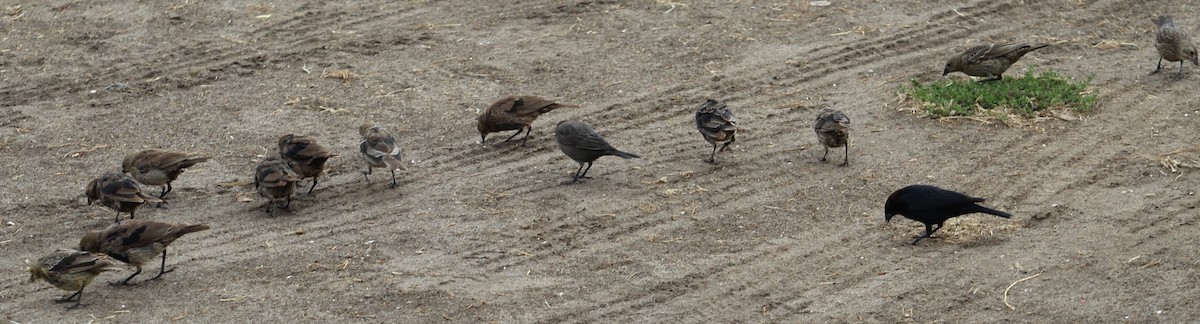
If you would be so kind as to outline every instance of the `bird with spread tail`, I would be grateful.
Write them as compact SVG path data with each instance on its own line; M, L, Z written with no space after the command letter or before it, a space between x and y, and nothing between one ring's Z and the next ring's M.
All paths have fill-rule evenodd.
M59 302L67 302L74 300L74 304L67 308L73 308L82 306L82 290L91 283L98 274L107 271L121 271L128 270L127 266L116 261L104 255L99 255L71 249L61 249L32 263L29 268L31 282L42 280L62 290L75 292L54 301Z
M524 146L531 131L531 124L541 115L559 108L578 108L578 105L559 103L555 101L538 96L526 95L528 96L507 96L499 99L493 103L478 116L477 128L481 137L481 145L485 141L488 134L502 131L516 130L518 131L502 142L507 142L523 132L525 133L520 145Z

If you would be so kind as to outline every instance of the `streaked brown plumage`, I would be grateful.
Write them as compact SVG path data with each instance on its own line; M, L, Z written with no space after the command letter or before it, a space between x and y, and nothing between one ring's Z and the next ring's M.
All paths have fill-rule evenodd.
M819 140L825 149L824 154L820 160L827 161L829 148L844 147L844 160L841 166L848 166L848 141L850 120L843 112L829 108L822 108L818 113L813 126Z
M371 173L371 169L380 167L385 168L391 172L392 179L391 188L395 188L397 184L395 176L395 170L400 169L406 169L402 159L401 150L391 133L384 129L369 122L362 124L359 128L360 135L364 138L360 145L360 152L367 165L362 171L365 179L370 182L368 175Z
M1007 43L1003 44L985 44L972 47L961 53L950 58L945 66L943 76L953 72L962 72L970 76L979 77L986 77L980 82L1000 80L1004 72L1028 52L1048 46L1049 45L1032 45L1024 43Z
M1150 19L1159 27L1156 36L1156 49L1161 56L1156 69L1150 73L1155 74L1162 70L1162 64L1163 60L1170 62L1180 62L1180 67L1177 76L1182 73L1183 65L1185 61L1190 61L1197 65L1200 65L1200 58L1198 58L1196 46L1185 32L1176 27L1171 16L1161 16L1156 19Z
M481 136L482 145L489 133L513 130L518 131L503 142L507 142L525 131L525 136L521 141L521 145L524 146L531 130L531 125L540 115L559 108L579 108L577 105L559 103L539 96L507 96L496 101L479 115L478 119L477 128Z
M707 99L705 103L700 105L695 115L696 125L698 129L706 141L713 145L713 149L707 162L716 164L715 154L718 150L718 144L725 143L720 147L720 151L724 151L728 146L736 141L737 122L736 118L723 102L712 99Z
M258 193L269 200L266 206L266 212L270 213L273 207L279 199L286 199L285 209L289 207L295 187L296 183L300 181L301 177L293 171L287 162L280 158L276 157L272 157L264 160L257 165L255 171L255 187Z
M125 156L122 165L122 171L128 173L139 182L146 185L159 186L164 186L158 198L164 198L172 189L171 183L187 168L199 163L207 161L208 157L188 153L154 149L148 149Z
M82 305L82 290L91 283L96 276L105 271L120 271L127 270L126 266L106 256L93 254L88 252L69 249L61 249L32 263L29 268L30 275L30 281L43 280L60 289L75 292L56 300L56 302L67 302L74 299L75 303L67 308L74 308Z
M571 184L579 182L579 179L587 179L586 175L594 161L603 156L613 155L628 159L641 157L634 154L618 150L611 146L605 139L587 124L579 121L571 120L564 120L559 122L555 130L556 140L561 151L566 155L580 164L579 168L572 178L562 184ZM587 169L583 168L586 163Z
M165 268L166 250L167 246L183 235L209 229L209 225L189 225L131 219L114 224L103 230L87 232L81 239L79 243L79 248L85 251L105 254L115 259L136 267L136 272L119 283L128 284L131 279L141 273L143 265L161 256L160 273L150 280L158 279L164 274L175 270Z
M318 182L318 178L324 170L325 164L328 159L335 156L329 149L317 143L316 138L304 135L288 134L280 137L278 144L280 155L301 178L313 178L313 183L308 192L310 195Z
M110 171L91 181L86 189L87 203L99 202L103 205L117 211L115 222L119 220L119 216L121 212L129 213L131 219L135 218L135 210L145 203L158 203L163 201L159 198L143 193L138 183L131 177L120 172Z

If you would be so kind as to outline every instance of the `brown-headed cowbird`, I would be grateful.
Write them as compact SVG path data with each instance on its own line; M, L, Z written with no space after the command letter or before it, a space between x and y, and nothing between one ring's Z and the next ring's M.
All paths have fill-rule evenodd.
M278 143L280 155L301 178L313 178L313 183L308 192L310 195L318 182L318 178L324 170L325 164L328 159L335 156L329 149L317 143L316 139L312 136L302 135L288 134L281 137Z
M696 126L706 141L713 145L713 149L707 162L715 164L715 154L718 149L718 144L725 143L720 147L720 151L724 151L728 146L736 141L735 135L738 128L736 118L723 102L711 99L707 99L705 103L700 106L695 114Z
M559 103L539 96L507 96L496 101L479 115L477 127L481 137L482 145L489 133L513 130L518 131L504 141L505 143L525 131L525 134L520 145L524 146L531 130L531 125L540 115L559 108L579 108L577 105Z
M137 271L118 284L128 284L131 279L141 273L143 265L153 260L161 255L160 273L150 280L158 279L164 274L175 270L165 268L165 262L167 254L166 249L172 242L183 235L209 229L209 225L189 225L131 219L114 224L103 230L87 232L81 239L79 243L80 250L96 253L101 253L136 267Z
M106 256L93 254L88 252L69 249L61 249L32 263L29 268L31 282L38 280L43 280L60 289L67 291L74 291L74 293L56 300L56 302L67 302L74 299L76 303L67 308L74 308L83 305L81 299L82 290L91 283L96 276L105 271L120 271L127 270L127 267Z
M285 209L289 207L296 183L300 181L301 177L292 170L287 162L277 157L272 157L264 160L257 165L255 171L255 187L258 193L269 200L266 206L266 212L270 213L273 207L279 199L286 199Z
M911 185L896 191L890 195L885 203L885 222L889 222L892 217L898 214L910 219L923 223L926 228L925 233L916 238L912 243L914 245L921 240L928 237L941 228L946 220L962 215L974 213L984 213L1010 219L1011 214L978 205L984 198L971 197L964 194L928 185Z
M824 154L820 160L827 161L827 156L830 148L844 147L844 160L841 166L848 166L848 141L850 120L843 112L829 108L822 108L818 113L813 127L820 142L825 149Z
M163 201L159 198L143 193L138 182L131 177L120 172L110 171L91 181L86 190L87 201L89 205L97 201L101 204L117 211L115 222L119 220L120 213L125 212L130 214L130 219L134 219L136 209L145 203L159 203Z
M187 168L199 163L207 161L208 157L179 152L156 149L148 149L125 156L122 165L122 171L128 173L139 182L146 185L159 186L165 186L158 197L163 199L172 189L171 183Z
M579 179L587 179L586 174L595 160L606 155L615 155L626 159L635 158L640 158L640 156L615 149L600 135L588 125L582 122L573 120L563 120L558 123L555 132L557 142L561 151L566 155L579 163L579 168L572 178L563 184L579 183ZM586 162L587 168L583 168Z
M955 72L962 72L970 76L987 78L980 82L1000 80L1004 72L1028 52L1048 46L1049 45L1032 45L1024 43L1007 43L1005 44L985 44L972 47L961 53L950 58L945 66L943 76Z
M1159 27L1156 36L1156 48L1160 56L1157 68L1150 74L1159 73L1162 69L1162 64L1163 60L1170 62L1180 62L1180 67L1177 76L1181 74L1184 62L1190 61L1197 65L1200 65L1200 58L1198 58L1196 46L1185 32L1176 27L1171 16L1160 16L1156 19L1150 19Z
M391 188L397 187L395 175L395 170L400 169L406 169L401 157L401 149L397 144L395 139L390 132L369 122L362 124L359 128L360 135L364 138L360 145L360 152L367 166L361 171L368 183L370 182L368 175L372 172L371 168L383 167L390 171L392 177Z

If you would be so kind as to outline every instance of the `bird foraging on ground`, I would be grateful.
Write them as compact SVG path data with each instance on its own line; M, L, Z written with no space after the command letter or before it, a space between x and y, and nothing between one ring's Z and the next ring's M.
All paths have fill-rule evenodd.
M962 215L974 213L984 213L1010 219L1010 214L976 204L986 199L968 196L964 194L928 185L910 185L894 192L887 199L885 203L885 222L889 222L893 216L898 215L923 223L926 228L925 233L916 238L912 243L914 245L921 240L928 237L941 228L946 220Z
M313 182L308 192L310 195L318 182L318 178L325 168L325 164L329 158L336 156L328 149L322 145L318 144L315 137L303 135L287 134L279 138L278 145L280 155L301 178L312 178Z
M146 185L159 186L164 186L158 198L164 198L172 189L171 183L187 168L199 163L207 161L208 157L179 152L156 149L148 149L125 156L122 165L122 172L128 173L139 182Z
M175 270L165 268L165 261L167 256L166 247L183 235L209 229L209 225L188 225L130 219L114 224L103 230L87 232L81 239L79 243L80 250L96 253L101 253L136 267L136 271L118 284L126 285L133 278L142 272L142 265L152 261L161 255L160 272L152 280L158 279L164 274Z
M735 135L738 128L736 118L728 107L722 102L712 99L707 99L706 102L700 105L695 115L696 126L706 141L714 147L707 162L715 164L715 154L718 150L718 144L724 143L720 147L720 151L724 151L727 147L736 141Z
M131 177L120 172L110 171L91 181L86 188L87 205L97 202L118 212L113 222L118 222L120 213L130 213L130 219L135 218L135 211L144 203L159 203L163 201L159 198L143 193L138 182Z
M1032 45L1024 43L1008 43L1004 44L985 44L972 47L961 53L951 57L945 65L943 76L953 72L962 72L970 76L979 77L986 77L981 82L1000 80L1004 72L1028 52L1048 46L1049 45Z
M640 158L640 156L615 149L600 135L588 125L582 122L573 120L565 120L559 122L555 130L556 140L561 151L566 155L580 164L579 168L572 178L563 184L579 183L579 179L587 179L586 174L595 160L606 155L615 155L626 159L635 158ZM587 169L583 168L586 163Z
M824 154L819 161L827 161L827 156L830 148L844 147L844 162L839 166L844 166L848 165L848 141L850 120L843 112L829 108L822 108L817 115L813 127L820 142L824 148Z
M32 263L29 268L31 282L38 280L43 280L60 289L75 292L56 300L56 302L67 302L74 300L74 304L68 307L69 309L82 306L82 290L91 283L96 276L105 271L120 271L127 270L126 266L106 256L93 254L88 252L69 249L61 249Z
M391 172L392 179L391 188L397 187L395 174L395 170L400 169L406 169L402 160L401 149L397 144L395 138L386 130L369 122L362 124L359 128L359 132L363 139L359 147L363 158L367 165L361 172L369 184L370 182L369 175L372 169L380 167L385 168Z
M518 130L514 134L502 142L507 142L523 132L525 136L521 139L521 146L524 146L531 130L531 125L540 115L559 108L578 108L579 106L571 104L563 104L538 96L508 96L500 99L491 104L486 110L482 111L478 118L477 128L481 136L481 145L485 141L488 134L501 131Z
M1151 74L1159 73L1162 69L1162 64L1163 60L1170 62L1180 62L1180 68L1176 75L1181 75L1183 67L1185 61L1191 61L1196 65L1200 65L1200 59L1197 55L1197 50L1195 45L1186 33L1175 25L1171 16L1160 16L1156 19L1151 19L1158 27L1156 35L1156 48L1160 56L1160 59L1156 68Z
M300 181L301 177L292 170L287 162L277 157L272 157L264 160L257 165L255 171L255 187L258 193L269 200L266 206L266 212L270 213L273 207L279 199L286 199L286 203L282 208L289 209L296 183Z

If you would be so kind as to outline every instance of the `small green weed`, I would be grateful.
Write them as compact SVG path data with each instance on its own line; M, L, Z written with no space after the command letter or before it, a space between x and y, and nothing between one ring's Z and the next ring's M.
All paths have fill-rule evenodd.
M1036 76L1030 68L1023 77L1017 78L1005 77L1001 80L982 83L971 81L958 81L942 80L923 84L916 80L912 80L910 86L901 86L901 93L918 101L924 110L934 118L953 116L1003 116L1011 114L1029 118L1038 116L1040 111L1053 108L1064 107L1078 113L1090 113L1094 108L1096 97L1086 90L1093 76L1082 82L1073 82L1052 71L1042 72Z

